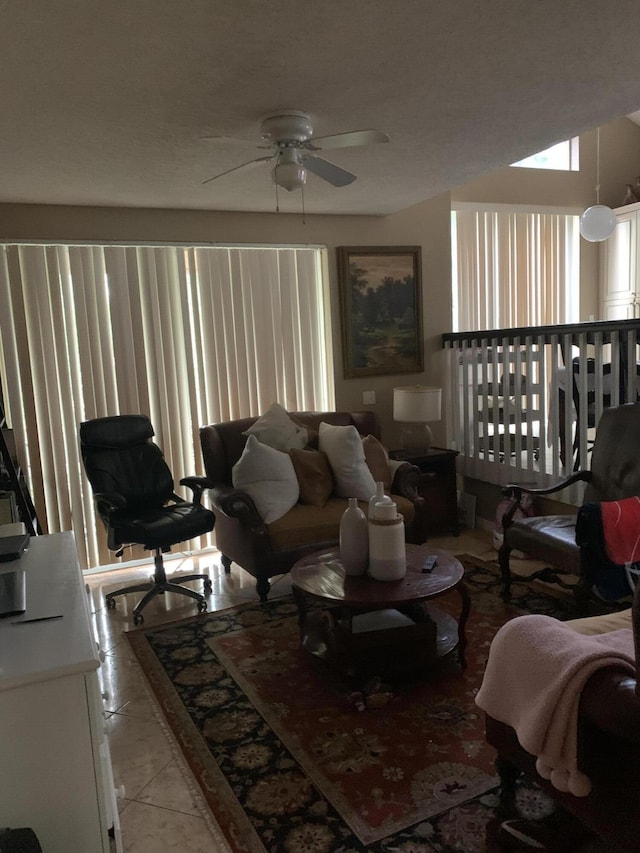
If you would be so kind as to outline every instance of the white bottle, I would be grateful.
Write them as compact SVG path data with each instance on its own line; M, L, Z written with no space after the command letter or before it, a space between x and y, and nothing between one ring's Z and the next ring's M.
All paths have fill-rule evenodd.
M374 509L375 503L380 502L384 500L386 496L384 490L384 483L380 481L376 481L376 491L374 495L370 498L368 510L368 518L373 517L374 513Z
M403 578L406 573L406 561L405 532L403 516L398 514L395 502L388 496L384 496L382 500L374 503L372 516L368 520L369 536L369 573L372 578L383 581L391 581Z
M369 551L369 539L367 518L364 512L360 509L356 498L349 498L347 508L341 517L339 537L340 557L346 575L353 576L362 575L367 571Z

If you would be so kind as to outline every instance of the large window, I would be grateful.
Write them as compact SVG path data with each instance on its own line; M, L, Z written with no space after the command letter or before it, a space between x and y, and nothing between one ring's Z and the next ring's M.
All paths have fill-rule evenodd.
M9 421L15 432L23 466L29 474L38 513L48 532L73 529L83 565L94 566L112 561L95 518L92 493L82 474L77 436L81 420L123 413L145 413L151 418L158 441L176 478L202 472L198 429L201 424L261 414L274 400L291 410L331 410L334 406L330 327L325 320L325 251L320 248L52 245L4 245L0 259L0 366Z
M514 208L481 209L474 205L460 204L452 213L453 331L474 331L575 322L579 320L579 218L577 214Z

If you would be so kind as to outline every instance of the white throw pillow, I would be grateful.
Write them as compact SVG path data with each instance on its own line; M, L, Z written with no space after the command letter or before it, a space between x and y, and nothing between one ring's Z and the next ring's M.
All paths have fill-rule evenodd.
M299 484L291 459L287 453L272 448L262 443L254 436L249 436L241 457L232 468L232 482L234 487L247 493L253 500L260 515L265 523L269 524L285 515L297 502L299 497Z
M274 402L266 413L259 417L257 421L242 434L249 436L254 435L262 443L280 451L286 451L293 448L302 450L307 444L308 439L307 430L294 422L289 416L286 410L279 404Z
M354 497L367 502L376 491L375 481L366 462L361 436L355 426L337 426L321 422L319 426L319 449L327 455L333 472L336 484L335 495L346 498Z

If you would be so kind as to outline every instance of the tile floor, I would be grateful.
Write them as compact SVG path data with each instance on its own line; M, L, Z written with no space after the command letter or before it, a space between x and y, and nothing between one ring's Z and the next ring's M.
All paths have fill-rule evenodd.
M125 792L119 802L123 845L126 853L221 853L228 848L219 837L194 783L146 688L142 671L129 649L124 633L134 629L131 611L141 594L118 597L116 609L107 610L104 601L104 593L150 576L150 566L137 566L87 576L95 624L106 658L100 672L107 701L109 736L116 787L122 786ZM212 582L212 591L208 598L208 611L221 610L242 602L256 600L254 579L234 564L230 575L225 575L216 553L199 556L196 566L190 557L165 558L167 573L208 572ZM157 598L144 609L144 626L148 627L195 615L195 605L186 597L168 594ZM430 540L430 544L458 553L470 553L489 559L496 557L488 533L475 529L454 537ZM289 574L273 579L272 595L282 595L290 590Z

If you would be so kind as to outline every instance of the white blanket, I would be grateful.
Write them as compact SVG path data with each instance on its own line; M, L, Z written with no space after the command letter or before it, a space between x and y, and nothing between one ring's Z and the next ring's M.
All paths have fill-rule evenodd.
M510 620L497 633L492 643L483 682L476 699L477 705L493 718L514 728L522 747L537 758L536 767L542 777L549 780L559 791L568 791L576 796L588 796L592 783L577 767L577 725L580 694L588 678L600 668L612 666L636 675L633 633L627 628L598 635L586 636L575 632L562 622L546 615L527 615Z

